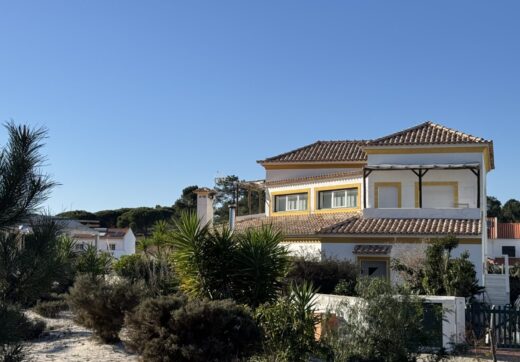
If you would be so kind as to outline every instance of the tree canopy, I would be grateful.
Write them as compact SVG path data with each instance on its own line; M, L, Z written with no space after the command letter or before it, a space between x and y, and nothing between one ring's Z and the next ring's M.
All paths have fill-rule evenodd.
M513 199L508 200L503 206L500 201L496 198L488 195L487 202L487 211L488 217L494 217L498 218L498 221L503 223L514 222L520 222L520 201Z

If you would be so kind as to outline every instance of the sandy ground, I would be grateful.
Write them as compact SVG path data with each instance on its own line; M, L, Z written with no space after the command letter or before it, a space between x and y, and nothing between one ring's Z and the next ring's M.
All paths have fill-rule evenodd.
M126 352L122 343L114 345L101 344L93 339L91 331L74 323L70 312L64 312L59 318L51 319L42 317L30 311L25 313L31 318L44 320L47 325L47 331L40 339L36 340L29 344L29 359L36 362L51 361L138 361L137 355Z

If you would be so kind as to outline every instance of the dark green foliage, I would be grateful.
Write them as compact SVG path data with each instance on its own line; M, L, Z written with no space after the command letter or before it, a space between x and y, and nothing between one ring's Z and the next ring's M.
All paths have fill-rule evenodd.
M511 199L502 205L500 201L494 197L488 196L487 201L487 217L497 217L499 222L505 223L516 222L520 222L520 201L515 199Z
M240 306L229 300L215 301L195 300L188 303L185 298L172 296L145 300L133 313L128 315L125 323L130 341L129 345L140 354L147 361L231 361L250 356L258 350L260 339L260 331L247 308Z
M452 236L441 239L435 240L427 247L424 260L413 266L406 265L398 260L392 260L392 268L401 273L412 291L418 294L435 295L445 295L472 298L477 294L482 292L482 287L479 286L476 277L475 267L469 259L469 254L467 251L462 253L460 257L456 258L451 258L451 251L458 246L458 240Z
M89 328L93 329L95 335L103 341L109 343L113 343L119 341L119 332L122 327L124 319L126 313L131 311L137 306L144 295L143 287L137 284L128 281L124 279L116 279L108 280L102 277L92 278L86 275L77 277L75 284L70 290L67 300L70 307L77 319L77 322Z
M75 266L77 273L82 274L86 274L94 278L95 277L108 274L111 271L113 259L111 255L105 252L101 252L97 250L95 246L88 245L86 249L78 255Z
M33 309L35 312L44 317L50 318L54 318L58 317L59 313L63 311L68 310L68 303L64 300L56 300L52 301L38 301L36 305Z
M349 280L341 279L336 285L332 294L338 295L351 296L355 295L355 290L356 280Z
M501 203L497 198L492 196L488 196L487 199L487 216L490 217L494 217L501 218L502 211L502 207Z
M346 322L340 325L339 329L329 332L324 339L332 348L334 355L334 360L341 361L403 362L408 361L415 361L427 338L423 330L423 309L421 301L404 290L395 290L387 281L380 278L361 278L356 287L357 294L365 300L361 302L346 306Z
M235 253L232 257L234 270L232 284L234 299L241 303L254 307L264 303L274 301L278 293L282 286L282 279L287 272L289 266L288 251L279 244L283 240L283 236L279 231L275 231L271 226L265 226L259 229L251 229L242 234L237 236L238 241Z
M352 295L358 274L358 266L347 260L342 260L326 257L320 259L312 258L298 257L293 260L292 266L289 271L287 277L289 283L293 282L300 283L304 281L311 282L318 289L319 293L330 294L334 293L338 283L343 282L342 294L347 295ZM345 288L347 284L351 287Z
M209 231L207 226L202 226L195 214L183 214L176 224L172 239L173 249L172 258L180 283L181 289L191 297L200 297L212 299L219 299L232 298L237 301L254 307L260 304L274 299L279 290L288 265L288 257L286 249L280 245L283 236L268 226L240 235L231 233L226 227Z
M315 326L319 322L315 315L312 300L315 294L311 284L305 283L300 286L292 285L290 296L281 298L274 303L260 306L256 311L256 318L263 331L264 341L264 353L278 361L296 362L301 361L308 361L310 357L319 353L320 346L315 339Z
M56 185L49 177L41 173L40 169L44 163L45 159L40 153L47 131L42 128L31 128L25 125L17 126L12 123L5 124L9 138L7 145L0 150L0 230L6 231L10 227L26 219L37 210L40 204L48 198L50 190Z
M229 205L237 203L238 205L238 214L241 215L255 214L260 213L263 208L259 201L260 197L260 193L257 191L252 191L250 195L247 190L243 188L239 188L238 195L238 203L236 200L236 186L239 181L239 177L235 175L229 175L216 180L214 189L217 192L215 200L215 205L216 209L214 214L216 223L224 223L228 220L229 212ZM250 201L248 200L249 196L252 197ZM262 199L265 200L265 198L262 194ZM250 204L251 209L248 208Z
M165 295L177 292L177 281L173 270L166 258L156 258L141 254L124 255L114 264L113 268L117 275L127 279L133 283L144 282L148 291L154 295Z
M515 199L510 199L503 205L502 210L502 216L500 220L502 222L520 222L520 201L519 201Z
M128 208L120 208L122 209L110 210L106 210L98 211L94 213L96 216L97 220L99 220L101 228L102 227L113 228L117 227L117 221L120 216L124 213L132 209Z
M54 221L46 217L33 218L31 226L32 232L22 236L8 233L0 233L0 299L29 306L34 304L41 295L50 291L54 282L62 280L67 273L66 262L60 249L59 234L59 227ZM23 247L19 248L21 243Z
M142 234L145 236L149 235L153 226L157 221L170 219L175 214L174 208L157 206L156 208L142 207L131 209L122 214L118 217L117 226L122 228L127 227L131 227L136 234Z
M0 345L7 344L15 344L19 342L32 340L40 336L43 332L45 328L45 323L42 321L33 321L27 318L19 308L5 303L0 303Z
M0 345L0 361L5 362L21 362L27 360L26 346L22 343L16 343L10 344Z
M66 219L87 220L98 220L98 218L96 214L83 210L73 210L71 211L63 212L55 215L58 217Z
M193 192L198 188L197 184L192 186L189 186L183 189L180 197L174 202L173 208L175 211L175 217L178 218L184 212L195 212L197 203L197 195Z
M516 277L510 277L510 304L515 305L516 308L520 307L520 305L518 305L517 300L520 296L520 279Z

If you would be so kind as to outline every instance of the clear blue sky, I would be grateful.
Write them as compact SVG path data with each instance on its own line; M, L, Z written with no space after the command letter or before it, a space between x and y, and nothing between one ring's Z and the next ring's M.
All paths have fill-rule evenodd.
M185 186L194 184L211 186L216 175L237 174L246 179L263 178L263 170L255 161L317 140L374 138L429 119L495 141L496 169L489 174L489 193L503 200L518 197L520 125L520 1L241 1L6 1L0 4L0 120L48 126L50 135L46 149L49 161L48 171L60 184L47 204L53 213L73 209L96 210L129 206L171 205ZM0 143L5 143L5 132L1 130Z

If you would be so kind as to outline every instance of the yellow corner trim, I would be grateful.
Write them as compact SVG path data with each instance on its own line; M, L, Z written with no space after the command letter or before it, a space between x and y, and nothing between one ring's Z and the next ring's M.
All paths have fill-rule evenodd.
M424 186L451 186L453 189L453 198L454 208L458 208L459 198L459 193L458 182L456 181L423 181L422 184ZM415 182L415 207L419 209L419 182Z
M398 192L398 208L402 208L402 186L401 182L375 182L374 185L374 207L377 208L379 207L378 195L378 191L379 187L396 187Z
M298 215L302 215L309 214L310 212L311 195L310 188L306 188L304 189L298 189L279 191L270 193L270 197L269 214L271 216ZM307 193L307 206L306 210L287 211L279 212L274 212L275 204L275 197L283 195L302 194L300 193Z
M361 183L353 183L351 184L347 184L335 185L319 187L314 188L315 193L314 206L314 213L338 213L345 212L356 211L360 209L361 195ZM353 208L342 208L320 209L318 208L319 204L319 192L324 191L329 191L345 189L350 189L355 187L357 190L357 206Z

